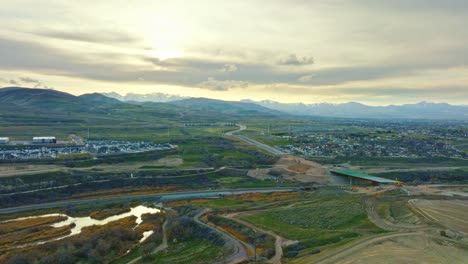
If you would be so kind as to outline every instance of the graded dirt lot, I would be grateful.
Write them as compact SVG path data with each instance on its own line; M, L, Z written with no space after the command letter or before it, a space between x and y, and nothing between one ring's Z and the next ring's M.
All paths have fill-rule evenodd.
M151 169L156 169L158 166L164 169L171 168L176 168L183 165L184 163L183 159L174 157L167 157L152 161L136 162L124 162L116 164L101 164L90 167L84 168L73 168L73 170L89 171L90 170L99 170L103 172L128 171L133 171L143 169L145 169L145 165L146 166ZM65 172L71 169L61 165L47 165L39 164L35 165L27 164L5 164L0 166L0 177L5 177L25 175L34 174L47 173L52 172L61 171Z
M454 231L460 232L464 234L465 236L468 235L468 200L430 200L414 199L409 201L415 208L419 210L422 215L427 218L440 224L445 227Z
M298 157L289 155L283 155L276 164L269 168L250 170L248 173L249 176L259 179L263 179L267 178L280 176L287 180L293 180L303 182L313 182L321 184L326 184L329 180L326 174L325 167L321 164Z
M0 165L0 177L16 176L19 175L27 174L44 173L58 171L65 169L67 169L63 166L53 165L47 165L19 164L7 164L3 165Z
M445 241L433 238L425 234L411 234L411 235L396 237L377 242L362 248L356 250L346 257L333 263L339 264L370 264L377 263L382 264L405 263L415 263L440 264L467 263L468 259L468 251L462 249L455 246L450 242Z

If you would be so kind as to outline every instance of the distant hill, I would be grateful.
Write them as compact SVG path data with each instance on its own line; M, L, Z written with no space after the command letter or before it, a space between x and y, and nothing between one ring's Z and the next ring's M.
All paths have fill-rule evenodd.
M349 118L374 118L389 119L393 118L412 119L453 119L468 120L468 106L457 106L444 103L438 103L422 102L415 104L380 106L370 106L354 102L339 104L322 103L316 104L288 104L271 101L265 101L257 102L248 100L240 101L226 101L203 98L190 98L163 103L159 102L138 102L132 101L124 102L98 93L86 94L79 96L75 96L67 93L49 89L39 89L16 87L0 88L0 115L8 113L13 115L22 114L36 115L42 113L61 115L73 115L77 116L115 118L113 119L125 118L138 119L163 117L170 118L176 118L185 122L193 119L220 120L250 117L276 117L287 114L295 115Z
M122 102L116 99L108 97L102 94L98 93L93 93L89 94L84 94L78 97L80 99L86 103L91 104L93 103L98 104L116 105L120 105L123 103Z
M200 98L196 99L186 99L169 103L147 102L124 102L98 93L86 94L78 96L50 89L42 89L15 87L0 88L0 116L26 116L50 118L62 116L80 118L110 119L115 120L129 119L139 121L157 120L163 118L185 122L192 122L197 120L214 121L229 120L246 117L262 117L271 116L280 112L251 103L229 102Z
M86 94L79 96L75 96L67 93L49 89L24 88L20 87L8 87L0 89L0 103L9 105L15 107L16 109L33 110L41 112L44 111L56 111L71 111L84 112L93 111L99 109L101 110L125 105L123 103L115 99L109 98L97 93L90 94Z
M73 105L74 96L66 93L53 90L45 89L33 89L17 87L9 87L0 89L0 103L5 104L13 105L18 107L31 108L42 108L46 109L51 107L56 108L56 107L65 108L68 104L72 103Z
M226 101L204 98L190 98L187 99L169 102L171 104L191 109L209 111L215 111L220 113L229 114L256 114L261 113L271 115L285 115L282 112L259 105L254 103L246 102L230 101Z
M286 113L295 115L312 116L337 117L348 118L386 118L390 119L394 118L411 119L468 119L468 106L458 106L445 103L440 103L422 102L414 104L395 105L383 106L371 106L353 102L339 104L323 103L314 104L292 103L282 103L271 101L263 101L257 102L249 100L244 100L243 102L255 103L261 106Z

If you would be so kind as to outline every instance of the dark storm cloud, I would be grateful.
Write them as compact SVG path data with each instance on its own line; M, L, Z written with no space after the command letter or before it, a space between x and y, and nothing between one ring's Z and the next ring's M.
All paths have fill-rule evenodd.
M291 54L286 57L287 58L282 59L277 63L280 65L292 65L296 66L305 65L309 65L314 64L314 60L313 57L306 57L308 56L301 57L297 57L297 55L295 54Z
M69 40L87 42L95 43L116 44L126 44L137 43L142 40L132 35L119 32L102 31L96 32L64 31L39 31L32 34L53 38L65 40Z
M28 77L20 77L20 79L22 82L29 83L40 83L40 81L39 80Z
M436 87L414 88L388 87L370 88L334 88L333 90L340 93L353 94L361 94L373 96L418 96L425 95L423 96L434 95L442 95L448 94L462 96L468 96L468 86L462 87L449 87L446 86L442 87Z

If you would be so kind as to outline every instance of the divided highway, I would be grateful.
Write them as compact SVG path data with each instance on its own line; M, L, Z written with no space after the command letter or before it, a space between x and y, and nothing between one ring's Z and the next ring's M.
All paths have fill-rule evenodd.
M283 155L286 154L282 151L278 149L262 143L243 135L238 135L235 133L245 130L247 127L245 125L239 124L239 129L234 131L232 131L225 133L225 135L235 137L243 141L262 149L267 151L275 155Z

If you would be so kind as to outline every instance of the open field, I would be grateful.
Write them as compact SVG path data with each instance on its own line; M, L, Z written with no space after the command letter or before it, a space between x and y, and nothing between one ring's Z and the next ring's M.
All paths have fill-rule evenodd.
M333 263L346 264L356 263L365 264L380 263L384 264L403 263L417 263L440 264L465 263L468 259L468 254L467 250L450 244L447 244L440 240L424 234L413 234L411 235L398 237L386 240L367 246L367 247L357 251L343 259Z
M285 248L285 256L290 258L297 257L306 256L310 254L316 254L322 250L331 246L338 245L351 241L358 237L382 232L382 230L375 226L368 220L363 205L360 201L359 197L346 195L327 195L325 190L322 195L318 194L309 197L309 201L289 204L291 205L255 212L255 211L242 214L242 219L265 230L269 230L287 239L294 240L298 240L298 243Z
M154 256L143 259L136 263L165 263L169 264L176 263L190 263L199 264L208 263L214 260L222 258L224 256L219 247L207 241L201 240L193 240L189 242L181 242L173 244L168 251L159 253Z
M382 202L377 205L376 211L381 218L394 224L399 224L418 225L422 223L421 219L413 212L408 204L408 200L401 200L403 201Z
M433 221L451 230L455 231L460 232L466 236L468 233L468 200L434 200L414 199L410 200L410 204L416 208L423 216L423 217Z

